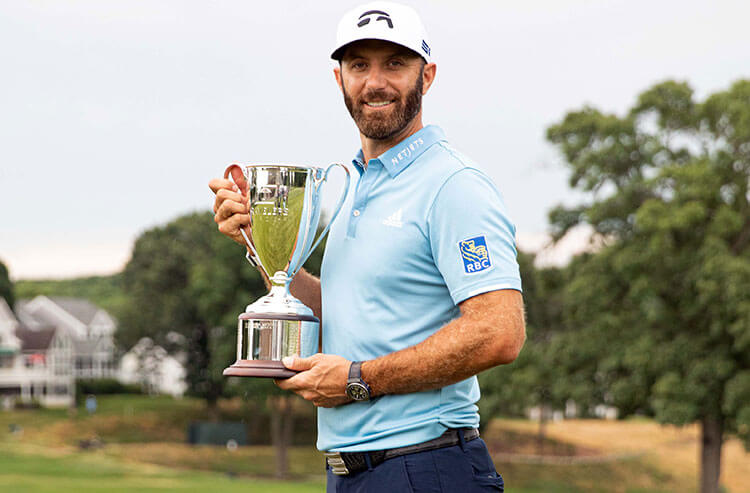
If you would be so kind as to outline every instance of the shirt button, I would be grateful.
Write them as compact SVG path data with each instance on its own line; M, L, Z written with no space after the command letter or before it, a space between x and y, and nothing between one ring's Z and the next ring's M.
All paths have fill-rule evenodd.
M353 214L356 218L357 217L360 215L360 211L357 209L356 208L353 212Z

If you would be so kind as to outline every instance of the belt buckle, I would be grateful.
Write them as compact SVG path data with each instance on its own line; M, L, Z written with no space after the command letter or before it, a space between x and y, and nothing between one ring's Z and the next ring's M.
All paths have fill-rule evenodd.
M347 467L339 452L325 452L326 461L328 465L332 470L333 474L340 475L346 475L351 474Z

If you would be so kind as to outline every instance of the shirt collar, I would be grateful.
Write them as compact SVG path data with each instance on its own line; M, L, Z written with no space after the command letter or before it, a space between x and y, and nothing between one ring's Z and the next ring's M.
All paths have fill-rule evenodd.
M371 160L370 165L375 161L379 161L383 166L393 179L414 161L428 148L433 144L437 142L446 140L444 132L438 126L432 125L428 125L397 144L393 147L376 158ZM355 158L352 162L361 175L364 171L365 167L363 151L360 149Z
M352 162L355 166L355 169L359 172L360 176L363 174L365 169L364 156L362 149L360 149L356 155Z

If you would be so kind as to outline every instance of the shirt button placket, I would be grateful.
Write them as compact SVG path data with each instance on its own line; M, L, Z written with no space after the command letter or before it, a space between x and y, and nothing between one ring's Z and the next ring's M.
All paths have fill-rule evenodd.
M348 232L348 236L353 238L356 236L356 232L357 224L361 215L361 208L362 206L360 197L355 197L356 201L354 207L352 211L352 217L350 218Z
M376 170L371 168L364 173L355 193L354 203L347 233L347 236L354 238L356 234L357 223L361 217L362 212L366 206L367 197L377 174Z

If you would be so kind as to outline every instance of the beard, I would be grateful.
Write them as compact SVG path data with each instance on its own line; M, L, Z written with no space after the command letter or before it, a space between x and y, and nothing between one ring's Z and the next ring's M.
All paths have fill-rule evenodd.
M394 99L394 95L382 90L368 91L355 103L347 92L342 83L345 105L361 133L368 138L376 140L387 140L402 131L417 115L421 109L421 105L423 85L423 72L421 69L414 86L403 99L398 98L392 103L394 107L386 114L374 114L366 115L364 111L365 101L382 101Z

